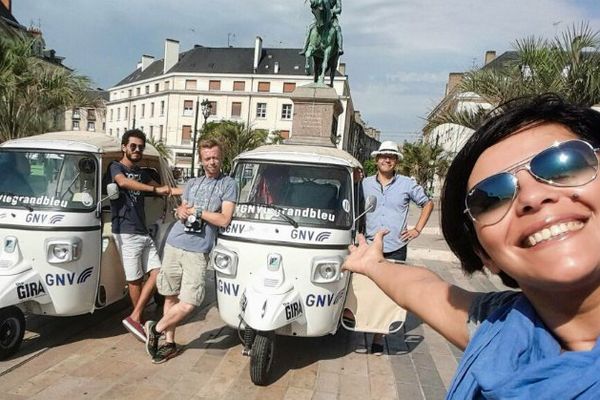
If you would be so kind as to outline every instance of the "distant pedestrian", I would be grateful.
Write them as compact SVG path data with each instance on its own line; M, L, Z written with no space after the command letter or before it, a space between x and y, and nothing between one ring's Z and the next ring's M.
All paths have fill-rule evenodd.
M366 214L366 239L372 241L379 230L385 230L389 231L384 240L384 258L402 262L406 260L408 242L418 237L425 226L433 209L433 203L425 193L424 188L413 179L396 173L396 167L401 156L396 143L392 141L383 141L378 150L371 153L376 160L377 174L366 178L362 181L363 192L365 197L372 195L377 198L377 206L373 212ZM417 223L413 228L407 230L407 217L411 201L417 204L422 210ZM383 353L383 335L375 334L371 348L372 353L379 354Z
M142 160L146 142L145 134L141 130L133 129L124 133L121 144L123 155L120 161L112 163L109 168L110 178L120 187L120 195L118 199L111 201L112 223L112 231L120 252L133 310L129 316L122 321L123 325L140 341L145 341L146 337L143 328L142 313L153 293L160 263L156 248L146 226L143 192L161 195L170 195L171 189L167 186L161 186L156 182L143 170L139 168L138 163ZM147 274L147 281L143 280Z
M202 140L199 145L199 152L205 175L188 181L183 191L183 201L176 211L178 222L174 225L167 238L161 270L157 282L159 293L165 296L165 300L163 317L158 322L148 321L145 326L147 335L146 348L154 363L162 363L178 354L178 350L175 340L175 329L196 307L201 305L205 294L205 274L209 259L209 254L215 244L218 227L228 227L232 218L237 197L237 190L235 181L221 172L223 152L220 144L214 140ZM165 332L165 342L159 349L159 338Z

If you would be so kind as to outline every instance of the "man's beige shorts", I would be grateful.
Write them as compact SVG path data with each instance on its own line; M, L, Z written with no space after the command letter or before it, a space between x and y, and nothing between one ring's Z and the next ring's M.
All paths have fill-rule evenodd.
M197 306L201 305L205 292L205 275L209 259L209 255L205 253L192 252L176 248L167 244L164 249L162 265L157 280L157 288L160 294L166 296L178 296L180 301Z

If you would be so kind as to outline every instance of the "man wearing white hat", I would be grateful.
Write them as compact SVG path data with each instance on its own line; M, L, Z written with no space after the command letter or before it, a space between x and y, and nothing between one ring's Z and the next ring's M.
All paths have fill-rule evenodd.
M426 224L433 209L433 203L425 193L424 189L412 178L397 174L395 170L399 159L402 157L395 142L391 141L383 141L377 151L372 151L371 156L375 158L377 169L377 174L364 179L362 184L365 198L370 195L374 195L377 199L377 208L371 213L366 214L366 240L371 240L379 230L386 230L390 232L384 237L384 258L400 261L406 260L408 242L418 236ZM417 223L413 228L407 230L407 218L409 207L411 201L417 204L422 210ZM383 352L382 335L375 335L372 347L372 353L379 353Z

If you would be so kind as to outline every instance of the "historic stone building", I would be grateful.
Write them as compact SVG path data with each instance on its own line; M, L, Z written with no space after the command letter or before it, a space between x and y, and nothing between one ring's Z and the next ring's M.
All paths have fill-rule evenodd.
M204 119L197 105L205 99L212 105L208 121L233 120L254 128L277 132L284 138L293 137L292 126L294 111L290 95L296 87L312 83L313 78L304 73L304 57L298 54L301 49L283 48L263 48L261 38L257 36L254 48L216 48L197 46L182 52L178 41L170 39L165 40L164 57L158 60L151 56L143 55L137 68L109 90L110 100L107 106L106 132L118 138L128 129L137 127L156 140L162 140L174 155L174 165L185 168L191 165L192 144L195 125L200 135ZM354 116L354 109L344 63L340 64L333 85L344 109L338 119L337 134L340 140L337 146L353 153L356 149L349 148L354 142L351 127Z

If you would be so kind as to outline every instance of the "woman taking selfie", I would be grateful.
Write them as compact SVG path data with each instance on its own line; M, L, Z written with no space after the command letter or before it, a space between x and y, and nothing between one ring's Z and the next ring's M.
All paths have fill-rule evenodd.
M368 276L400 305L417 315L451 342L465 351L447 396L453 399L489 398L498 399L585 399L600 398L600 347L597 342L600 335L600 181L597 177L599 164L597 151L600 146L600 113L588 108L565 103L556 95L548 95L514 100L493 111L490 118L473 135L455 158L448 172L442 195L442 229L446 240L467 274L485 270L500 276L504 283L516 290L496 293L471 292L450 284L425 268L393 265L384 260L381 251L383 231L369 247L361 237L357 248L353 246L344 268Z

